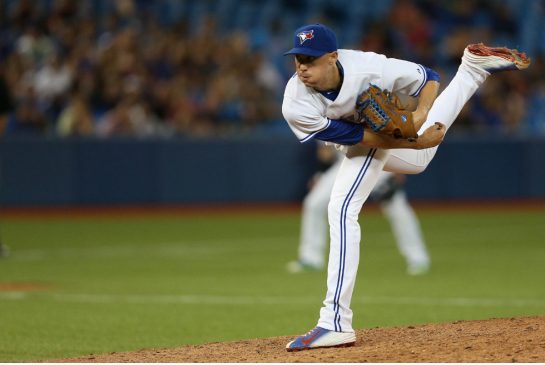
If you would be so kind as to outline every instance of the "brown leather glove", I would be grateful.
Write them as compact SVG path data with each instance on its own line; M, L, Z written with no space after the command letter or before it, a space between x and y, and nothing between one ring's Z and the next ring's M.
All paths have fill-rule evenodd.
M414 139L418 138L417 132L413 123L413 119L412 112L404 109L399 100L395 95L374 85L371 84L368 89L361 93L357 98L355 110L355 118L356 122L364 124L376 133L390 135L396 138L409 139Z

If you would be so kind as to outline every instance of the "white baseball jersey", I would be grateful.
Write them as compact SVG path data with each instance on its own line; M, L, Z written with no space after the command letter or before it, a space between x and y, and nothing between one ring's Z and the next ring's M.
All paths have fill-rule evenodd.
M344 79L340 90L334 101L327 98L324 94L304 85L295 73L286 86L282 108L283 114L291 129L302 143L311 139L318 133L331 127L331 120L341 120L348 121L352 120L355 108L357 96L372 84L389 91L412 96L417 96L427 81L427 71L422 65L402 60L391 58L371 52L339 49L338 54L338 62L342 69Z

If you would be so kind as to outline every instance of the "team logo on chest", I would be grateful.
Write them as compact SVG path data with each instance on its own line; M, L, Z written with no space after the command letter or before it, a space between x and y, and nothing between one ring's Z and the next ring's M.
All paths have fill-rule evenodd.
M300 44L302 44L307 40L314 39L313 30L309 30L311 31L304 31L297 34L298 38L299 36Z

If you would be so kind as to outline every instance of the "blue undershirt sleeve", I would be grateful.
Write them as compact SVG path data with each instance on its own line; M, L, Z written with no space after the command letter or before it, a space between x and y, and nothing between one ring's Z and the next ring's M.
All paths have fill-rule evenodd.
M342 120L331 119L328 127L313 136L314 139L345 145L353 145L361 142L363 138L364 128L362 125L352 123Z
M435 81L439 82L440 81L440 77L438 73L432 69L424 66L427 76L427 81Z
M430 81L435 81L439 82L440 81L440 77L438 73L432 69L421 65L417 65L422 69L423 69L425 73L424 78L422 82L417 90L414 94L411 94L411 96L416 97L418 97L421 91L426 84Z

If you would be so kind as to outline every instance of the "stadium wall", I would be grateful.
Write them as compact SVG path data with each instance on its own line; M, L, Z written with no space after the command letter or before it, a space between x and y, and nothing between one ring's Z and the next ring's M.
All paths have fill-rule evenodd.
M243 139L185 139L151 140L117 139L111 140L22 138L18 139L4 139L0 144L0 204L7 207L69 205L239 203L252 202L293 202L301 200L306 191L307 182L317 167L314 144L301 145L290 136L286 137ZM462 139L451 138L443 144L427 171L422 174L409 177L407 187L410 198L426 200L465 199L496 199L545 198L545 165L542 159L545 154L545 140Z

